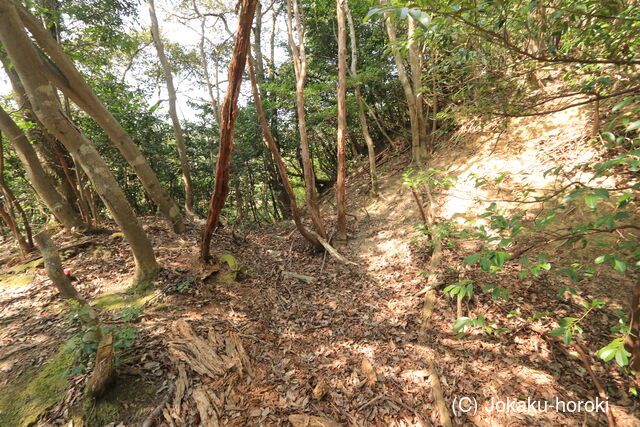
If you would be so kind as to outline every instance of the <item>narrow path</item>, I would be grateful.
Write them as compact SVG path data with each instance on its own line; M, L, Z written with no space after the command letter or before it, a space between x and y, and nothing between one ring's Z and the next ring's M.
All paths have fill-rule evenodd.
M213 327L219 335L222 329L235 330L242 341L254 375L239 375L236 369L227 370L217 377L188 370L192 389L199 390L208 383L209 402L196 407L210 415L214 412L203 407L214 407L217 422L238 425L287 425L315 421L304 417L308 415L351 425L428 425L433 414L426 364L418 357L414 347L417 339L416 315L420 299L411 297L423 286L410 247L417 217L403 186L399 170L406 166L399 158L383 169L381 195L374 203L364 203L364 194L350 198L354 206L367 206L356 213L350 225L352 235L348 247L341 249L346 256L358 263L357 267L344 267L327 258L309 252L297 236L287 240L288 231L276 230L280 238L263 230L248 236L248 244L238 247L238 259L247 261L250 278L223 292L203 310L213 317L210 321L200 313L193 325L197 335L206 339L205 330ZM314 277L315 281L310 284L283 274L283 270ZM204 400L199 391L186 401ZM224 358L228 354L219 346L216 351ZM228 386L223 392L220 386L221 382Z

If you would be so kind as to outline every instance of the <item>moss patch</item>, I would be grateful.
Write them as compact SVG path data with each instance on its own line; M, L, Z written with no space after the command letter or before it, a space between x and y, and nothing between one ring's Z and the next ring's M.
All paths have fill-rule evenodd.
M0 396L0 426L26 426L34 423L44 411L58 403L64 398L69 385L67 378L69 370L73 365L75 361L72 342L68 342L62 346L56 355L46 364L39 368L32 369L22 374L13 382L4 387Z
M87 426L103 426L112 423L116 423L120 421L126 421L128 425L135 425L133 421L144 419L149 412L153 410L155 406L154 401L156 393L159 384L149 383L138 377L121 377L115 379L114 383L110 386L104 395L96 401L89 400L85 403L84 414L84 418Z
M108 259L112 257L113 255L112 251L104 247L95 247L97 248L93 249L91 253L94 258L103 259Z
M117 293L107 293L97 298L91 305L102 310L116 310L128 307L140 308L143 306L153 298L154 294L148 291L146 294L138 295L133 295Z
M40 258L29 262L17 265L5 270L5 272L0 275L0 286L10 287L15 288L29 284L33 279L35 275L35 270L39 268L43 265L43 259Z

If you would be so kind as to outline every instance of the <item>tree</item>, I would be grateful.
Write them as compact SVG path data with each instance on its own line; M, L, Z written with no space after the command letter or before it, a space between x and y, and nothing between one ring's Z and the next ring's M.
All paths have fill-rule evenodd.
M22 83L36 115L52 134L61 141L79 163L91 181L116 222L122 230L131 247L136 267L133 279L134 285L151 280L158 271L158 266L149 240L136 218L124 194L111 173L108 166L100 156L92 144L64 114L49 82L46 78L45 66L40 55L23 28L17 11L9 0L0 0L0 40L13 64Z
M170 64L166 56L164 46L161 38L160 31L156 14L154 0L147 0L148 8L151 20L151 33L162 68L166 83L169 101L169 114L171 118L182 171L182 177L185 190L185 210L187 214L193 217L198 215L193 210L193 187L192 183L189 163L187 155L183 131L177 113L176 103L177 98Z
M394 58L399 79L402 85L409 112L411 127L411 136L412 158L415 163L422 164L428 160L429 156L429 149L426 137L425 119L422 113L422 99L419 94L419 90L422 84L421 79L421 70L419 50L413 40L409 42L409 58L410 66L413 74L410 80L405 68L404 61L398 47L398 43L395 29L391 19L391 13L387 13L385 19L385 25ZM409 28L408 32L410 41L411 40L415 30L415 25L409 16Z
M359 121L365 142L367 146L369 165L369 172L371 183L371 187L370 191L373 196L377 196L376 156L374 143L370 133L366 116L365 107L361 91L361 84L358 79L357 68L357 45L355 28L350 10L348 4L348 0L344 0L344 4L345 12L349 28L349 34L351 45L351 56L350 73L355 82L354 87L355 94L358 106L358 115Z
M48 53L49 57L43 62L41 67L43 74L77 105L86 112L104 129L125 159L135 171L146 191L158 207L163 216L170 222L174 231L178 233L184 232L184 223L179 209L173 200L167 196L160 182L139 149L133 142L128 134L97 96L78 71L73 63L66 55L47 29L42 26L23 6L11 0L4 0L7 5L11 4L15 7L19 16L19 23L23 24L33 36L42 49Z
M66 228L80 230L86 228L86 226L69 203L56 189L42 167L35 151L21 130L6 112L4 109L0 108L0 129L8 138L11 142L23 165L31 183L42 200L57 220Z
M322 222L317 199L315 177L313 166L309 150L309 146L305 113L305 105L304 90L307 77L307 59L305 50L304 29L300 11L297 0L287 0L287 20L288 40L291 51L296 81L296 106L300 143L300 153L301 157L305 183L307 207L316 231L323 238L327 238L327 233ZM297 45L294 36L294 28L293 17L295 14L295 25L297 37Z
M240 10L238 26L232 60L229 69L228 79L229 83L227 94L222 105L220 129L220 145L216 169L216 174L214 190L210 201L209 210L201 242L200 257L203 262L207 262L211 259L210 252L210 246L213 230L217 227L221 211L225 203L229 190L229 165L233 149L233 142L237 108L237 103L250 42L251 25L253 21L257 0L243 0L240 4Z
M343 242L347 240L345 203L346 193L345 183L346 177L346 140L347 136L346 97L346 77L347 72L346 68L346 25L345 0L336 0L336 4L338 27L338 84L337 91L338 113L337 146L337 161L338 165L337 170L336 195L337 199L337 218L336 239Z

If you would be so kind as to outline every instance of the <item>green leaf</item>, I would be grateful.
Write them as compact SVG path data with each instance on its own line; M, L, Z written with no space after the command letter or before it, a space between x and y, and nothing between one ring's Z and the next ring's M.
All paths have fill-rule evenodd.
M463 260L466 264L471 266L472 265L474 264L479 260L482 255L481 253L478 253L465 257Z
M453 327L452 331L455 333L459 332L468 322L471 319L468 317L462 317L457 319L453 326Z
M408 13L419 25L425 29L429 29L432 19L431 15L428 14L420 10L410 10Z
M621 273L625 272L627 268L627 264L625 260L616 256L614 256L613 261L613 268L617 271Z
M504 263L510 256L507 252L500 251L496 251L495 254L495 258L496 264L501 268Z
M594 260L595 265L596 264L600 264L604 262L606 260L607 256L606 255L602 255L598 257Z
M633 101L635 97L627 97L622 101L614 106L611 111L614 112L615 112L622 108L628 104L632 101Z
M571 280L578 282L577 281L579 280L579 276L577 272L573 269L569 268L563 268L558 270L557 269L557 273L566 275L571 278ZM563 288L563 294L566 289L566 288Z
M640 128L640 120L638 120L636 121L631 123L627 126L626 131L628 132L633 131Z
M599 199L597 195L593 193L590 193L584 196L585 203L588 207L592 209L596 208Z
M616 353L616 349L608 346L603 348L598 351L597 356L603 360L603 361L608 362L613 359Z

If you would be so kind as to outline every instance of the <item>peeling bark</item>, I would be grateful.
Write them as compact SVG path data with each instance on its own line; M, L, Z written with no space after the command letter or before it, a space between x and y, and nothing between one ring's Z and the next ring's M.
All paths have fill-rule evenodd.
M337 138L337 171L336 190L337 212L336 241L345 242L347 239L345 202L346 196L346 143L347 133L346 88L346 76L347 72L346 59L346 16L344 2L347 0L336 0L336 4L338 28L338 75L337 98L338 121Z
M227 94L222 106L220 126L221 130L220 145L216 169L214 189L209 206L209 211L202 238L200 250L200 257L203 262L207 262L211 259L210 246L213 231L217 227L221 211L225 203L229 190L229 166L233 149L234 132L237 110L237 103L250 42L251 27L255 11L257 0L241 0L238 28L232 59L229 69L228 80L229 84Z

